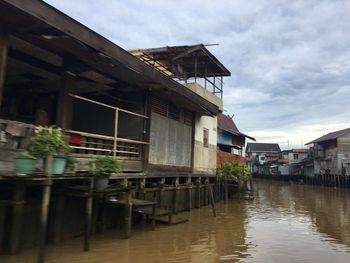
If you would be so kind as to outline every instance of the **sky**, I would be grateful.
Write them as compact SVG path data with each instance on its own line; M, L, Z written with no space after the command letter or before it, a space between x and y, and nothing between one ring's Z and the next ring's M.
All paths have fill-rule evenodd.
M275 0L223 0L219 1L201 0L179 0L175 1L159 0L128 0L99 1L95 0L45 0L47 2L125 49L158 47L175 45L220 44L207 47L231 72L232 76L224 79L224 113L234 116L234 120L240 131L256 138L258 142L278 142L283 149L305 147L304 144L329 132L350 127L350 1L296 0L291 1Z

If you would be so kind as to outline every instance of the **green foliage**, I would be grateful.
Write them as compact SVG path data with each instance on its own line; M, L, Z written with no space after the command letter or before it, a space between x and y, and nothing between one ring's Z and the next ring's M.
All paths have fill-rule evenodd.
M76 168L78 161L75 157L71 156L68 155L66 158L66 164L67 168L72 169L70 170L74 170Z
M245 182L249 180L251 176L247 166L238 162L232 161L231 162L227 162L223 165L222 169L219 173L220 177L225 177L229 180L232 180L237 183L239 187L242 187L244 183Z
M50 127L37 127L35 131L35 135L30 139L29 146L29 152L34 156L38 158L45 158L50 155L64 155L68 154L70 150L68 142L67 137L60 128Z
M95 166L95 170L97 174L107 174L116 173L120 171L120 163L119 161L114 159L111 157L105 156L107 157L97 157L95 161L94 160Z
M29 152L30 151L24 150L20 152L17 156L17 158L22 159L26 159L34 160L38 159Z

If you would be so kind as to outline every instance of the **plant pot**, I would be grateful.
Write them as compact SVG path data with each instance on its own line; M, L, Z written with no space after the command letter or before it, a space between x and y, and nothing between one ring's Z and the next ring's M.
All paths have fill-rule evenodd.
M33 173L35 169L36 161L36 160L24 158L16 158L15 161L15 173L18 174L24 174L24 175Z
M52 174L55 175L61 175L65 172L66 162L66 158L64 157L55 157L53 158L52 169Z
M102 191L108 187L109 177L109 175L105 175L107 176L96 176L94 180L94 190L98 191Z

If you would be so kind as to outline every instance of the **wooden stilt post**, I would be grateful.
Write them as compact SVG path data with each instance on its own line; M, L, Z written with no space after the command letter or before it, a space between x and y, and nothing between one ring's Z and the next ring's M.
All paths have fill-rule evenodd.
M7 201L0 201L0 254L3 248L4 229L5 224L6 208L10 203L10 201L6 202Z
M159 180L158 183L158 205L161 209L163 206L163 188L165 181L165 179L163 178Z
M64 207L65 197L63 194L59 194L57 197L57 201L54 214L55 214L53 221L53 226L52 243L56 244L57 243L61 241L62 229L63 220L64 212Z
M131 190L128 190L125 194L125 199L124 218L124 223L125 221L124 229L125 237L126 239L130 238L131 233L132 221L132 205Z
M175 179L173 184L174 186L173 192L172 205L172 210L173 214L176 214L177 212L177 195L179 184L179 179L177 176L176 179Z
M341 187L340 179L340 175L338 175L340 174L336 175L337 179L337 183L339 188Z
M204 206L207 206L209 203L209 180L207 177L205 180L204 195Z
M0 32L0 110L1 112L2 101L4 89L5 77L6 73L6 69L8 53L8 36Z
M152 230L155 230L156 222L156 205L155 203L152 207Z
M201 178L199 177L196 181L196 208L200 208L201 204L201 195L200 190L201 182Z
M192 210L192 188L191 177L188 177L187 180L187 210L190 211Z
M348 185L347 180L347 175L345 173L345 187L346 189Z
M210 197L210 201L212 209L213 215L215 217L216 217L215 202L213 193L212 186L209 184L208 188Z
M47 156L45 160L45 174L47 178L44 183L43 187L42 202L41 206L40 235L39 246L37 262L39 263L43 263L45 260L45 246L46 242L47 226L49 207L52 181L51 176L52 178L52 165L53 157L51 156Z
M25 204L24 197L25 189L24 185L20 184L15 186L13 197L13 203L12 218L13 218L11 226L10 241L10 253L14 254L14 253L18 252L21 233L22 228L23 212L24 202Z
M92 220L92 226L91 233L94 234L97 232L97 228L99 213L99 207L100 203L98 199L99 198L93 198L93 203Z
M92 218L92 214L93 194L93 185L94 181L92 177L89 182L88 189L88 191L86 199L85 218L85 226L84 245L84 251L88 251L90 248L90 240L91 230Z

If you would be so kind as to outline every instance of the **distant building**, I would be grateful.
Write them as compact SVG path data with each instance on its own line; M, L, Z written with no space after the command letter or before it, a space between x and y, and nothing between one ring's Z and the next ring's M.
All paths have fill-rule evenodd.
M345 129L329 133L306 144L307 145L313 145L314 169L314 174L320 174L324 173L337 174L346 173L350 162L350 128Z
M270 174L270 167L278 162L281 150L278 144L274 143L247 143L246 152L246 156L249 169L252 173L263 174Z
M230 161L239 161L245 163L247 162L243 155L245 143L246 138L248 138L255 141L255 138L249 136L239 131L232 118L229 116L222 114L218 114L218 127L217 150L217 167L220 168L225 162Z
M281 153L280 158L281 158L278 163L278 173L282 175L299 175L303 173L303 170L305 166L305 162L308 160L309 154L309 150L307 149L292 149L290 150L283 150Z

